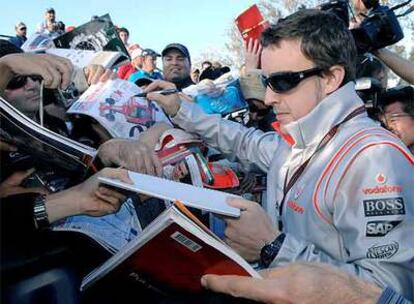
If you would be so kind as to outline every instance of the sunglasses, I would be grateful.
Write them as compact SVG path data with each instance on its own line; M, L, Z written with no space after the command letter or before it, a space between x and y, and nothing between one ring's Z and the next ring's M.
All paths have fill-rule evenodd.
M292 89L298 85L301 81L312 76L319 75L323 72L323 68L315 67L313 68L296 72L279 72L273 73L268 76L261 75L261 78L264 86L271 88L274 92L279 93L284 93Z
M29 77L33 80L38 81L42 80L41 79L39 76L33 76L21 75L17 75L19 76L15 76L8 84L6 88L6 89L10 90L14 90L19 89L25 86Z
M397 113L387 114L383 114L380 118L382 122L386 125L389 125L394 123L402 117L410 117L414 118L413 116L408 113L402 112L404 113Z

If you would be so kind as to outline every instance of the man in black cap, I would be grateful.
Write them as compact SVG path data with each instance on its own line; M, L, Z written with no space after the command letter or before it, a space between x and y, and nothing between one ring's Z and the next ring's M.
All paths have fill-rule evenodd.
M188 49L184 45L177 43L172 43L167 45L162 52L163 69L164 77L166 81L174 83L176 85L177 89L181 90L195 83L192 82L190 74L191 72L191 62L190 55Z
M16 36L11 38L10 39L9 41L15 45L15 46L20 48L24 43L27 39L26 35L27 33L27 28L25 24L26 23L20 22L15 25Z
M153 50L148 48L143 50L142 51L141 55L142 61L142 69L132 74L128 79L128 80L132 82L136 82L139 79L144 77L149 78L154 80L159 79L163 79L163 77L161 73L157 70L156 63L157 57L158 57L162 56Z

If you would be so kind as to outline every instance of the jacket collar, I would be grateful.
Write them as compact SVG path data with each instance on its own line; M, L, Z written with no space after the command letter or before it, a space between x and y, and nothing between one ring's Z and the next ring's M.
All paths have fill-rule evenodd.
M294 142L293 148L302 149L316 147L325 135L336 125L342 121L352 112L357 108L361 107L363 103L356 93L353 81L345 85L324 99L308 114L300 119L285 126L286 131L293 138Z

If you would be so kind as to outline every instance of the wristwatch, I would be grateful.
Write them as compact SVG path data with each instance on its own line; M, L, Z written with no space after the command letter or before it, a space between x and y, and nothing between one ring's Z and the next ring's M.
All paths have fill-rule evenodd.
M39 194L35 199L34 203L33 214L35 225L37 229L44 229L48 228L50 223L49 222L45 204L46 200L46 195L42 194Z
M263 268L268 268L277 255L283 243L286 236L284 233L281 233L274 241L268 244L265 244L262 248L260 254L260 266Z

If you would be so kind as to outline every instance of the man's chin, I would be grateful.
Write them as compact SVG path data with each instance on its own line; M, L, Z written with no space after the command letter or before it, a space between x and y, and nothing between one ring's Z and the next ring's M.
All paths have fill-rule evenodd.
M179 82L183 80L185 78L181 75L173 75L170 77L170 81L176 83L174 82Z
M289 114L276 114L276 117L282 127L284 124L285 126L291 123L292 121L293 123L293 120Z

